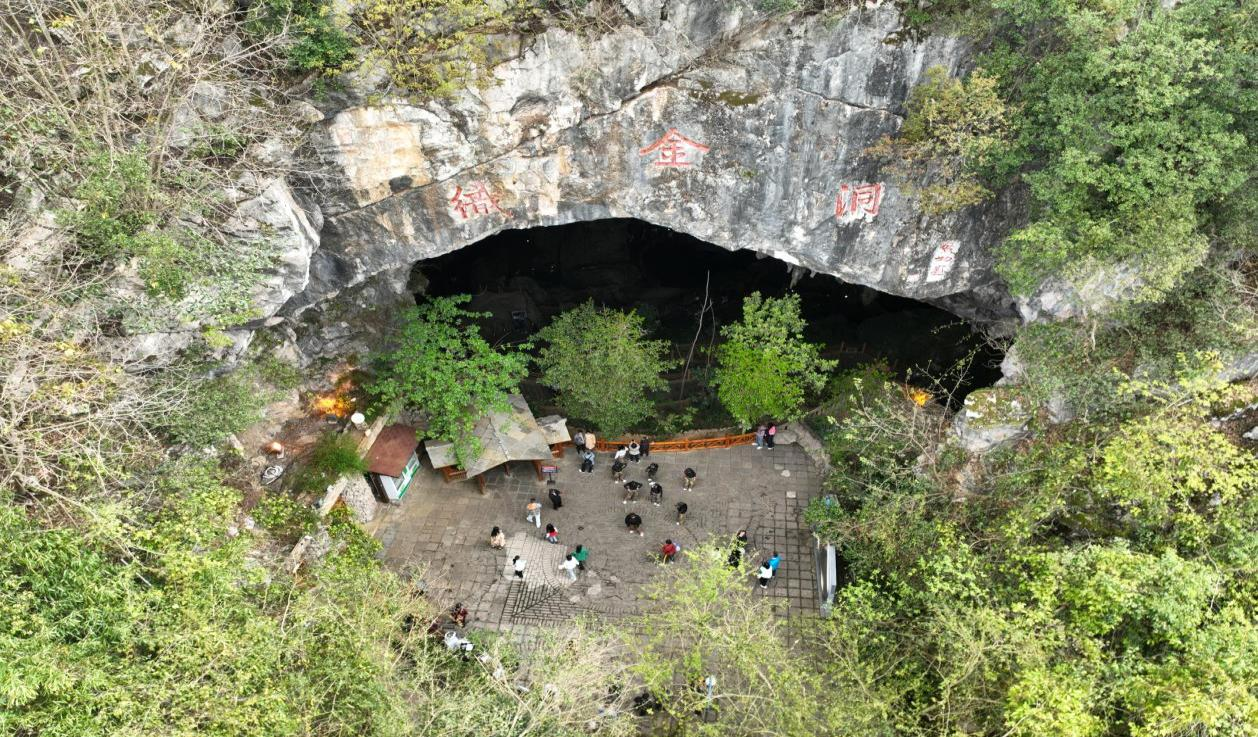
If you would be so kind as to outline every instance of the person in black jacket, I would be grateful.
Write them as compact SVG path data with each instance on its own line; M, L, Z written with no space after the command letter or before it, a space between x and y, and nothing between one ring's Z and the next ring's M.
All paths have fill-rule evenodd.
M563 505L562 493L556 488L551 488L549 491L548 496L554 510L560 509Z
M637 492L642 486L641 482L633 480L624 483L625 493L622 503L627 503L631 501L636 502L636 496Z

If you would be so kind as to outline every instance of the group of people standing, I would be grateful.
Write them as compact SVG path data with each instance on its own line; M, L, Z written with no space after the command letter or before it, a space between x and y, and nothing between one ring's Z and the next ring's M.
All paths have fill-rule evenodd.
M611 471L613 483L622 485L624 492L621 504L637 503L637 492L645 485L634 479L626 480L625 475L630 463L638 463L650 455L650 438L643 437L618 447L613 456ZM593 473L596 439L593 433L577 432L573 437L573 443L581 460L578 472ZM566 554L559 567L575 582L578 571L583 570L590 551L581 544ZM650 502L657 507L663 505L664 487L657 480L660 465L650 462L645 468L646 484ZM776 423L759 423L755 431L755 448L772 450L777 432ZM779 554L775 552L758 567L757 574L760 587L765 589L776 573L781 561ZM728 561L733 568L739 566L746 553L747 530L739 530ZM531 496L525 507L525 522L532 522L539 530L543 527L541 502ZM662 563L671 563L681 550L681 545L670 538L659 548ZM642 516L631 510L625 517L624 523L629 533L644 537ZM698 477L697 471L688 467L682 471L681 486L684 491L694 490ZM506 536L497 525L491 531L489 543L493 549L505 549ZM513 577L524 579L528 564L521 555L512 558ZM552 523L547 523L542 537L549 543L559 545L559 529ZM554 511L563 507L563 494L557 487L548 490L548 498ZM685 501L678 501L675 506L677 527L684 523L689 507Z
M773 422L762 422L756 427L754 445L757 450L766 449L772 450L774 448L777 431L777 425Z

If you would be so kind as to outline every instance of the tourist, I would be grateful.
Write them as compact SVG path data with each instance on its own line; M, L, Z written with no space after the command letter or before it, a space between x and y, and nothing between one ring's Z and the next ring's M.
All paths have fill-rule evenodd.
M641 518L638 514L630 512L625 518L625 524L631 534L637 534L644 537L644 533L640 529L642 522Z
M781 559L778 552L774 551L771 557L767 562L773 571L775 576L781 563Z
M770 450L774 449L775 438L777 431L776 423L768 423L766 430L765 439L766 447Z
M572 554L567 554L564 560L559 565L560 568L566 572L572 581L576 581L577 579L576 569L578 568L579 563Z
M656 463L650 463L646 468L646 475L649 482L654 481L657 474L659 470L659 465Z
M577 561L579 570L585 570L585 562L588 557L589 551L582 545L577 545L572 554Z
M572 442L575 449L580 453L585 450L585 437L583 432L578 430L572 437Z
M465 627L469 613L465 606L460 602L455 604L450 611L450 617L454 624L459 627Z
M696 471L692 468L687 467L683 473L684 483L683 488L688 491L693 489L697 476Z
M556 488L551 488L548 493L549 499L552 505L553 510L559 510L563 505L563 501L561 491Z
M622 503L626 504L631 501L636 503L636 496L637 492L642 486L641 482L635 480L631 480L624 483L625 494Z
M527 562L518 555L515 555L512 561L515 578L524 579L524 574Z
M627 454L628 460L637 463L641 457L641 449L640 444L636 441L631 441L627 449Z
M579 472L586 473L593 473L595 458L594 452L585 448L581 448L580 453L582 460L579 468Z
M650 440L649 436L643 436L640 442L641 457L645 458L649 457L650 445Z
M684 502L678 502L675 507L677 514L676 524L679 526L684 522L685 516L688 510L688 505Z
M615 453L613 457L615 461L624 461L628 454L628 450L626 446L620 445Z
M612 464L611 469L613 476L613 483L624 483L624 472L626 468L626 464L623 460L617 459Z
M535 497L531 497L526 507L526 522L534 522L537 528L541 528L541 514L542 505L538 503Z
M554 544L558 544L558 536L557 529L553 524L547 523L544 538L548 543Z
M661 549L664 564L672 562L673 557L678 553L678 546L674 544L671 539L667 539Z
M489 541L491 548L496 549L501 549L505 548L506 539L504 534L498 526L494 526L492 529Z
M594 433L590 432L585 432L585 446L588 451L592 453L596 450L596 437Z
M652 481L649 486L649 496L651 503L657 506L661 506L663 491L662 487L659 483Z
M755 428L755 435L754 444L756 449L759 450L764 448L767 426L762 422Z
M759 584L762 589L767 589L768 583L775 573L767 561L762 563L758 571L758 578Z

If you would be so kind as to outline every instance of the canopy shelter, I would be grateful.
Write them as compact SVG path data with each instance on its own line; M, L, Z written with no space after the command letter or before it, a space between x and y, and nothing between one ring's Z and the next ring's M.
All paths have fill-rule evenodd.
M479 477L490 469L500 466L509 474L506 464L512 461L532 461L541 478L540 461L550 460L563 451L554 449L570 439L565 418L554 416L543 417L541 422L535 419L525 399L520 394L510 394L508 398L508 408L504 411L494 410L476 422L473 432L480 444L480 451L477 457L468 462L465 469L459 470L453 443L446 441L425 441L425 449L434 468L442 471L447 481L475 477L484 486Z

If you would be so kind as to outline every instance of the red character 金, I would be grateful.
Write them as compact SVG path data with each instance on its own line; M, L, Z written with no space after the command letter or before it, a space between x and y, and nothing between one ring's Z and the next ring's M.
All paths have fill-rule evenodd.
M692 165L694 156L708 151L709 147L688 138L674 128L666 132L662 137L651 144L638 150L640 155L657 154L653 165L663 167L688 167Z

